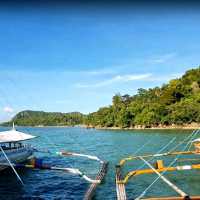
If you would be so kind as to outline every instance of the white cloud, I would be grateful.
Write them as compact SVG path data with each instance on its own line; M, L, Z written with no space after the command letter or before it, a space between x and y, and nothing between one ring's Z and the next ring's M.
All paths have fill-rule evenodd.
M92 75L101 75L112 74L116 73L116 68L115 70L110 68L106 68L108 69L105 68L103 69L97 70L87 71L83 71L87 74Z
M177 73L175 74L161 75L153 76L149 77L148 80L149 81L161 81L166 82L171 80L172 79L176 79L181 77L184 73Z
M113 77L113 78L105 80L100 82L88 84L83 84L79 83L75 85L76 87L81 88L97 88L107 86L116 83L121 82L125 82L141 80L148 82L164 82L162 83L169 81L169 80L178 78L182 76L184 74L182 73L171 74L161 75L154 75L150 73L146 73L148 74L140 74L122 75L118 75Z
M109 79L99 82L92 84L76 84L76 87L81 88L94 88L106 86L114 83L121 82L125 82L137 80L144 80L149 78L150 76L151 78L151 74L147 73L149 74L139 74L135 75L137 74L127 75L119 75L112 77L114 78Z
M4 112L9 113L13 113L13 111L14 111L12 107L8 106L5 106L3 109Z
M157 64L161 63L164 63L173 58L176 56L176 53L167 53L169 54L165 54L158 57L150 60L151 63L159 63Z

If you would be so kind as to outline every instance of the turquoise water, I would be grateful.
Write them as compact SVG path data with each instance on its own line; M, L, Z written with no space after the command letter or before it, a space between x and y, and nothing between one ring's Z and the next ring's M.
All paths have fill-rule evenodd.
M30 133L39 137L29 142L36 147L44 150L48 149L53 152L60 150L64 150L96 155L102 159L109 161L109 168L108 173L103 184L98 187L95 198L96 200L100 200L104 199L108 200L112 199L116 199L115 184L115 166L119 160L132 154L145 143L148 141L150 142L141 150L140 154L151 153L155 153L168 143L172 138L176 137L175 143L182 140L192 131L163 131L159 130L153 131L121 131L101 130L77 128L30 128L24 127L17 130L19 130ZM0 183L0 199L71 199L78 200L83 198L84 193L88 187L88 183L79 177L67 173L43 170L28 170L19 170L19 173L25 183L24 187L20 185L13 173L9 170L1 174ZM94 177L98 170L98 163L84 159L64 158L59 157L45 153L36 153L35 156L43 158L47 162L58 166L73 167L79 168L91 177ZM175 183L190 194L196 194L200 193L200 172L194 172L189 171L169 174L165 175ZM132 199L136 197L150 184L152 180L156 178L156 175L143 176L145 175L130 180L130 181L127 185L127 191L129 199ZM147 192L146 196L154 196L177 195L170 188L159 181ZM141 163L135 164L131 161L124 171L124 173L129 169L133 169L141 165ZM170 144L166 150L168 150L172 148L174 144ZM1 128L0 130L4 130L7 128Z

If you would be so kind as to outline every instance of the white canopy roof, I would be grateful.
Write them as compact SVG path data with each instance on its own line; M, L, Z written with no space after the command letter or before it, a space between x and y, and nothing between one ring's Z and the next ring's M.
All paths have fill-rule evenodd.
M20 132L16 130L15 129L13 125L13 129L12 129L8 131L6 131L0 132L0 143L15 142L27 140L35 138L37 136L35 136L21 132Z

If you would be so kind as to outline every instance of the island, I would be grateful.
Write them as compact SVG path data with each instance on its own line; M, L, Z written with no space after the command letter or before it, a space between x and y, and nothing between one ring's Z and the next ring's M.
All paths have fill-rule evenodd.
M20 112L8 122L1 124L4 125L9 125L14 121L16 125L27 126L70 126L81 125L88 128L129 129L158 128L198 128L200 125L200 67L185 72L185 74L181 77L170 81L160 87L145 89L139 88L137 94L132 95L124 94L126 95L117 94L112 97L112 105L101 108L97 111L86 115L79 112L66 113L52 112L34 111L28 110Z
M17 114L8 122L2 123L3 126L11 126L14 121L15 125L22 126L35 126L39 127L48 126L74 126L78 124L83 124L84 115L78 112L65 113L57 112L50 112L38 111L24 110L26 111L22 111Z

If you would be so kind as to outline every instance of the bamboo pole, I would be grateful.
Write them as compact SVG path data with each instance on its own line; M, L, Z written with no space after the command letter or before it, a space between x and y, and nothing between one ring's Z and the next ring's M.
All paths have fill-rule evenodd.
M1 146L0 145L0 150L1 150L4 156L8 162L9 166L11 167L18 179L23 186L24 184L22 180L19 175L15 169L13 165L10 161L8 157Z
M127 200L126 193L126 191L124 183L120 183L121 176L121 172L120 171L121 168L118 164L116 167L116 188L117 196L117 200Z
M167 197L157 197L145 198L140 199L142 200L200 200L200 196L194 196L186 197L182 197L171 196Z
M188 197L188 195L183 191L171 182L165 177L160 173L148 162L142 157L139 158L150 167L161 179L175 191L182 197Z
M95 193L97 186L101 183L102 183L103 180L107 172L108 164L108 162L103 162L103 163L100 170L95 179L95 180L99 180L99 183L94 183L90 184L90 185L84 196L84 200L92 200L94 195L95 195Z

